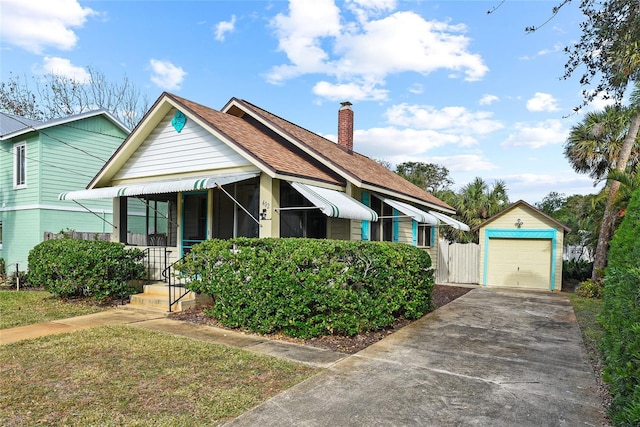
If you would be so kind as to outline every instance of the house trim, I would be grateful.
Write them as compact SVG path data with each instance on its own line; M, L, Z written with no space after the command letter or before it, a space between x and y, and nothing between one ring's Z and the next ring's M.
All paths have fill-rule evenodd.
M551 240L550 290L554 292L555 286L556 256L556 249L557 229L495 229L485 228L484 255L483 264L484 268L483 275L483 285L487 287L488 273L489 240L492 238L513 239L547 239Z

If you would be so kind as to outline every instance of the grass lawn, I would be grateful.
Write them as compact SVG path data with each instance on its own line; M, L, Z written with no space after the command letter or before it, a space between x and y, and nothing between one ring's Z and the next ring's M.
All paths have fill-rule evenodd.
M215 425L235 417L261 402L314 374L317 369L224 346L127 326L118 325L101 327L68 334L54 335L0 346L0 425L129 426L192 426Z
M604 330L596 317L602 312L603 300L599 299L585 298L573 293L567 293L570 299L580 327L585 345L588 351L590 359L600 359L599 346L603 336Z
M91 302L83 302L73 301L67 302L59 298L53 297L50 293L43 291L24 290L18 291L4 290L0 290L0 329L8 328L61 319L92 313L104 310L105 308Z

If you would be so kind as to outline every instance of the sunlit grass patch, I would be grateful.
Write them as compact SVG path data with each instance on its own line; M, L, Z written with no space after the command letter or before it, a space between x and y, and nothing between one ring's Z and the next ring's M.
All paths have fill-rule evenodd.
M0 346L0 423L4 425L182 425L213 425L235 417L266 399L314 374L317 369L224 346L127 326L107 326L66 334L61 334Z
M0 293L0 329L8 328L43 322L67 318L101 311L106 308L91 301L83 301L79 300L69 301L54 297L49 293L45 291L24 290L20 291L14 291L2 290Z

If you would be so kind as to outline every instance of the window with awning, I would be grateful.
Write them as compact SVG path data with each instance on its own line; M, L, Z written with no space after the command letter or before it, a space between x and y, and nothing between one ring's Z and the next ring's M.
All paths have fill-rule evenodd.
M183 192L203 190L241 181L259 176L259 172L242 172L244 173L223 174L183 179L154 181L91 189L66 192L59 195L59 200L77 200L109 198Z
M377 216L376 212L343 192L296 182L290 182L291 187L299 193L315 207L319 209L325 216L347 219L373 221L377 221ZM279 210L296 210L295 206L285 208ZM309 207L300 206L299 209L306 209Z

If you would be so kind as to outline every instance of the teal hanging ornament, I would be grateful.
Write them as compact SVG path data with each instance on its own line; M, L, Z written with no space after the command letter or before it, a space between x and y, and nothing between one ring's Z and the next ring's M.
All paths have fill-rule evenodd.
M187 120L185 115L180 111L177 111L171 121L171 123L175 130L179 133L181 132L185 125Z

